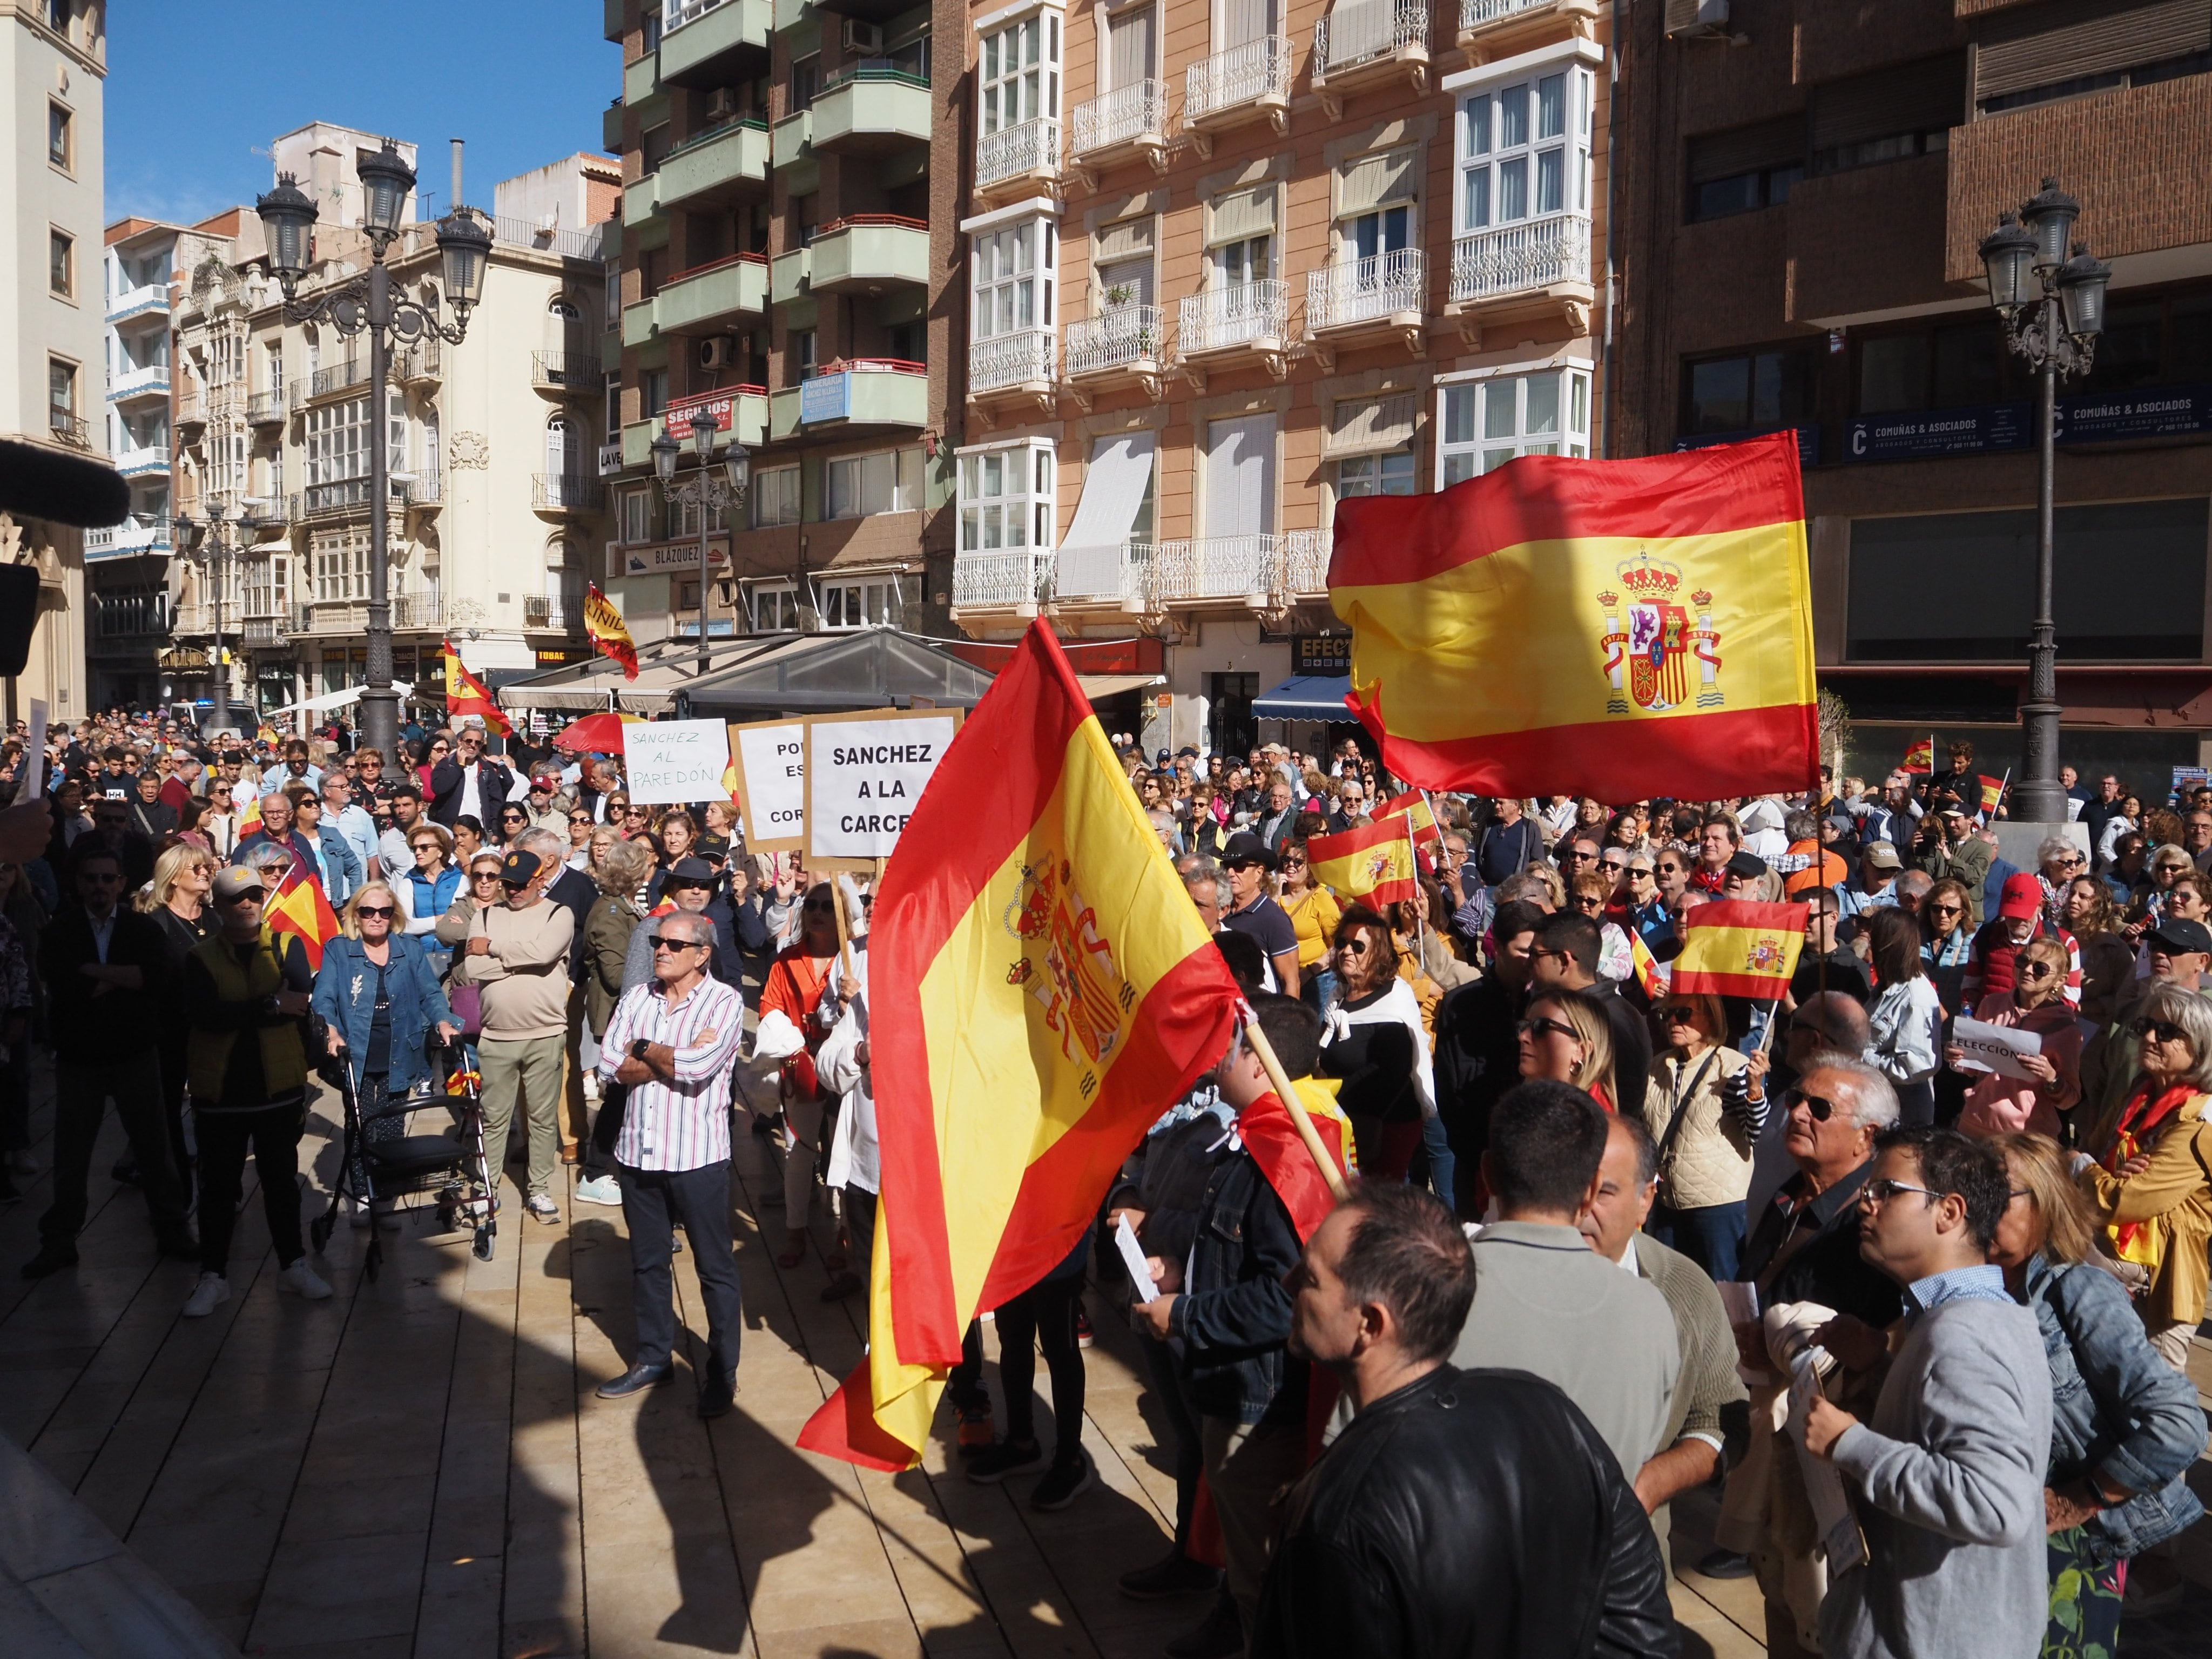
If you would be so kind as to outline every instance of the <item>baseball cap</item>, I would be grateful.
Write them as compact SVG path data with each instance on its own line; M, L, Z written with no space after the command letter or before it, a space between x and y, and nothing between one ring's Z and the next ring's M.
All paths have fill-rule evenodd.
M717 835L706 835L700 837L696 843L697 855L702 859L726 859L729 853L729 841L727 837Z
M2020 872L2007 878L2002 888L1998 914L2001 919L2009 920L2033 917L2040 914L2044 902L2044 893L2039 878L2032 873Z
M1864 849L1863 855L1868 862L1878 869L1897 869L1901 867L1901 861L1894 846L1887 841L1877 840L1869 843Z
M265 892L265 884L258 868L229 865L216 874L212 885L213 896L219 902L234 902L248 895L258 900Z
M1769 867L1765 861L1756 855L1747 851L1739 850L1730 859L1724 867L1725 874L1743 878L1756 878L1763 877L1769 872Z
M2166 954L2197 953L2212 954L2212 931L2200 922L2190 919L2169 918L2147 935L2147 941L2154 947L2162 947Z
M516 887L526 886L536 878L543 865L536 854L522 850L508 852L502 864L501 873L502 884Z

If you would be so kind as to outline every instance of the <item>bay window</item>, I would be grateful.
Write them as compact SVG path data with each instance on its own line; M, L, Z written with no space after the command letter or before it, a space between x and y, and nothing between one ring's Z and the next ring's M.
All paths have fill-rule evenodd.
M1523 374L1498 374L1443 387L1439 425L1438 475L1441 488L1488 471L1521 455L1546 454L1586 458L1589 453L1590 373L1586 367L1569 364Z
M1053 545L1056 451L1048 439L961 453L958 471L961 552L975 552L1025 548L1049 549Z

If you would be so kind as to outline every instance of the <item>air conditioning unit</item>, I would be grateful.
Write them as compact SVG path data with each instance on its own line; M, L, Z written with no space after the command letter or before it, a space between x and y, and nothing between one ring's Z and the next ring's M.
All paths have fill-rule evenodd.
M715 336L698 341L696 363L702 370L719 371L730 369L737 360L738 343L729 336Z
M738 113L737 94L734 88L717 86L709 92L707 103L707 116L709 122L717 123L734 118Z
M1718 33L1725 30L1729 20L1729 0L1666 0L1664 14L1664 32L1668 39L1698 38Z
M842 23L842 45L845 52L868 57L881 56L883 50L883 33L879 25L848 18Z

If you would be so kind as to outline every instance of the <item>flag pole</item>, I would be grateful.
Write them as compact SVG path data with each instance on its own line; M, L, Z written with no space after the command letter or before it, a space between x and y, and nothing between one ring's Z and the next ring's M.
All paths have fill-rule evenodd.
M849 988L854 983L855 969L851 952L851 938L844 889L834 870L828 878L831 888L838 939L841 969L844 983Z
M1340 1202L1349 1196L1349 1188L1334 1161L1328 1156L1310 1117L1260 1025L1248 1006L1243 1036L1261 1063L1279 1098L1282 1100L1301 1139L1336 1200Z

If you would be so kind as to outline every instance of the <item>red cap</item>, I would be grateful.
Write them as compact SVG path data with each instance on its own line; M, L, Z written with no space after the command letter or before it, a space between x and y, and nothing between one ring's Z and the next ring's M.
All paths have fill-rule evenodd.
M2039 915L2043 908L2044 896L2039 878L2033 873L2019 872L2007 878L2003 886L1998 914L2002 919L2033 918Z

